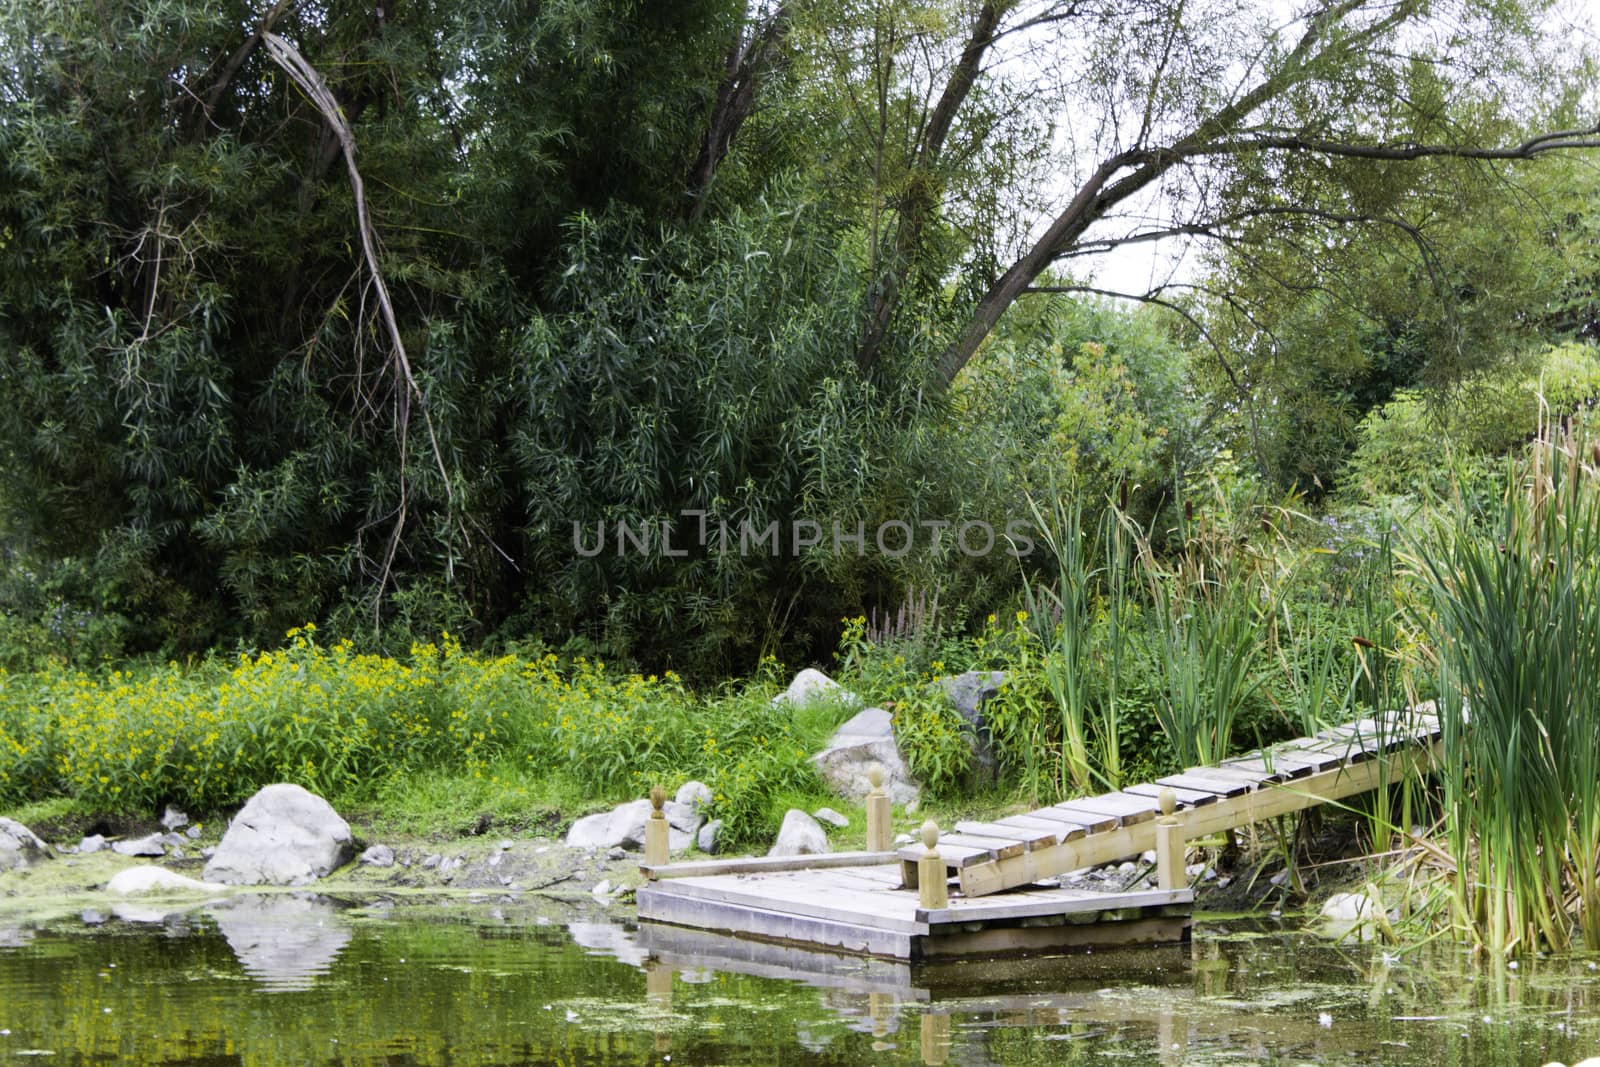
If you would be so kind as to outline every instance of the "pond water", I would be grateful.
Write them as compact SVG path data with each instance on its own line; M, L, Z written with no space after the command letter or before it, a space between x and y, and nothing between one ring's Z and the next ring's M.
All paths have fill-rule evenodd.
M1600 1051L1600 970L1587 958L1532 961L1498 977L1473 970L1456 950L1437 947L1395 959L1365 945L1333 946L1290 928L1202 920L1192 946L922 967L845 958L628 922L621 913L551 900L374 903L284 894L241 898L181 913L143 906L0 927L0 1063L283 1064L369 1065L930 1063L1113 1064L1261 1063L1526 1064L1577 1060Z

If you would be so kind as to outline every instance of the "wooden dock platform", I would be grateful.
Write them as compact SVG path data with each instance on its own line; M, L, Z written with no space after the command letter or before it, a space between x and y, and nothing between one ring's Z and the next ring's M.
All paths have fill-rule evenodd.
M923 908L916 893L903 890L899 869L890 861L873 865L743 873L730 866L727 873L659 879L638 890L640 920L723 932L747 938L819 946L835 952L914 961L1036 952L1056 952L1102 945L1178 943L1188 940L1193 893L1189 888L1113 893L1046 886L981 898L950 897L945 908Z
M666 863L665 821L658 819L654 859L642 867L649 880L637 895L640 919L754 939L819 947L834 952L911 961L1069 951L1088 947L1185 942L1189 939L1193 894L1184 875L1184 842L1379 788L1437 760L1442 730L1430 707L1420 707L1333 728L1261 751L1100 796L1077 799L990 822L961 822L950 835L925 826L925 844L888 851L887 799L877 792L868 801L868 837L875 851L835 855ZM1057 876L1153 850L1157 854L1158 888L1111 893L1053 885Z

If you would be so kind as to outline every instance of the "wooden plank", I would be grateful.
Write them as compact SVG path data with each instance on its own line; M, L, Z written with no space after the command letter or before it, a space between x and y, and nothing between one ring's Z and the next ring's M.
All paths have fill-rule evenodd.
M1076 824L1083 827L1088 835L1115 828L1118 823L1117 817L1076 807L1069 802L1038 809L1031 813L1034 817L1058 820Z
M1121 824L1144 821L1155 817L1159 812L1159 804L1151 798L1123 793L1111 793L1082 798L1076 798L1069 803L1074 807L1116 817Z
M1335 756L1341 761L1347 763L1358 763L1376 757L1371 753L1347 740L1324 739L1319 737L1302 739L1296 743L1302 752L1325 753L1331 756Z
M895 852L857 852L779 857L737 857L713 860L679 862L662 865L641 864L640 869L650 880L720 875L766 873L851 866L867 866L894 863L897 857Z
M783 942L821 946L838 952L911 959L913 942L918 935L791 913L776 913L740 904L689 897L673 892L682 882L674 881L641 887L637 900L640 919L672 923L693 928L712 929Z
M941 851L947 847L973 848L990 850L1002 858L1020 854L1027 849L1022 837L1009 835L1001 836L983 835L955 832L941 834L938 845Z
M1171 790L1180 806L1193 807L1216 802L1219 798L1218 794L1209 790L1173 785L1164 785L1157 783L1141 783L1124 789L1127 793L1159 799L1161 793L1166 790Z
M1259 788L1262 784L1259 776L1243 772L1230 771L1218 768L1198 767L1187 769L1180 774L1159 780L1164 784L1178 778L1197 783L1210 783L1211 790L1221 795L1235 796Z
M1032 827L1002 822L958 821L954 827L954 831L965 836L977 835L989 837L1003 837L1021 841L1026 850L1040 845L1053 845L1059 842L1060 838L1055 830L1036 826Z
M1291 763L1309 768L1310 773L1315 773L1333 768L1344 762L1341 756L1333 752L1299 747L1297 742L1290 742L1285 746L1274 751L1271 758L1276 762Z
M750 908L776 915L794 915L906 933L924 932L924 927L911 917L917 900L894 889L868 890L820 879L803 881L768 879L731 879L714 877L703 879L674 879L654 884L655 892Z
M947 845L941 840L938 850L940 857L948 868L960 868L973 863L989 861L996 858L992 849L986 848L973 848L956 845ZM896 856L902 861L918 862L926 853L926 848L920 844L902 847Z
M1154 783L1150 783L1151 788L1170 787L1187 791L1208 792L1218 799L1237 796L1249 791L1253 786L1243 782L1193 774L1186 772L1161 778Z
M1007 816L997 821L997 825L1014 826L1026 833L1031 832L1052 833L1058 843L1084 836L1086 831L1082 825L1054 819L1040 818L1029 812L1029 814Z
M1193 839L1370 790L1387 781L1397 780L1414 767L1431 765L1437 750L1435 746L1411 750L1389 761L1371 761L1353 766L1341 766L1288 784L1252 791L1179 813L1185 838ZM1151 849L1155 843L1155 824L1150 821L1128 825L1006 860L968 865L960 870L961 891L967 896L975 897L1035 882L1083 867L1098 865Z
M1292 749L1285 748L1266 752L1249 753L1244 756L1223 760L1222 768L1250 771L1263 771L1273 774L1277 780L1291 780L1309 775L1342 761L1329 759L1325 754L1300 753Z
M1189 767L1182 773L1206 776L1210 776L1242 782L1252 786L1259 786L1266 783L1274 777L1274 773L1263 770L1246 770L1238 768L1218 766Z
M941 923L992 922L1042 916L1077 914L1118 910L1126 908L1192 904L1194 896L1192 888L1178 890L1147 890L1123 893L1103 893L1085 890L1044 890L952 901L951 906L940 909L916 909L915 916L919 921L927 923L932 934Z

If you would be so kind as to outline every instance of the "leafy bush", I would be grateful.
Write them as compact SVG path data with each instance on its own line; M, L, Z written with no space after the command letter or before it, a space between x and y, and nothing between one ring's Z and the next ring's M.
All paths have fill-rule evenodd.
M400 658L357 653L347 640L322 648L311 625L291 631L287 648L239 657L232 665L212 658L195 668L143 667L96 676L62 669L33 674L0 673L0 804L66 795L101 813L148 813L167 802L206 812L237 804L263 785L286 780L336 798L372 796L385 783L410 771L451 769L465 778L485 778L515 767L519 774L560 778L580 797L618 799L642 796L651 784L702 778L715 792L713 811L734 843L767 835L776 823L775 797L816 791L819 784L808 759L848 710L825 704L800 711L770 702L770 684L707 699L689 692L677 678L620 674L593 660L476 656L448 635L441 644L418 644Z

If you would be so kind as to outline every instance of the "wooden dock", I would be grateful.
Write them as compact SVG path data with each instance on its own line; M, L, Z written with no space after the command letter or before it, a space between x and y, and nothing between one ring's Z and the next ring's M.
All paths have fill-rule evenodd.
M950 835L925 826L925 844L887 851L886 798L868 798L869 842L881 843L873 852L665 864L665 833L643 868L649 880L637 895L641 920L868 956L918 960L1063 951L1095 946L1184 942L1189 936L1193 895L1184 876L1184 842L1376 789L1436 760L1442 731L1430 709L1421 707L1359 722L1112 793L1079 799L988 822L961 822ZM1157 888L1114 893L1039 884L1072 871L1152 851L1158 858Z
M911 960L1061 951L1095 945L1179 942L1187 939L1193 895L1189 888L1112 894L1072 888L1043 887L991 897L950 897L943 908L924 908L917 893L904 890L898 869L892 862L861 866L761 871L758 860L753 869L727 865L723 873L658 879L640 889L637 900L640 919L763 939L824 947L835 952Z

